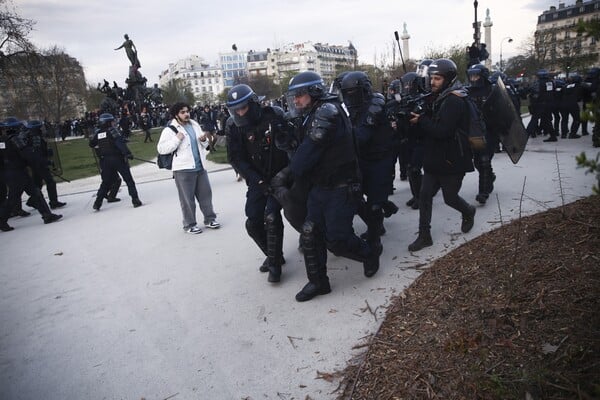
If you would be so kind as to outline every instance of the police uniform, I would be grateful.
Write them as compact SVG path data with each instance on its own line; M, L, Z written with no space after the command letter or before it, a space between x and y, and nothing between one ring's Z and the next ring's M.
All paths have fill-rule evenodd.
M132 203L134 207L138 207L142 205L127 161L125 160L134 158L126 144L125 140L116 128L104 123L102 127L95 132L89 143L90 147L95 148L99 158L102 181L93 206L94 210L99 210L112 185L114 184L116 174L119 173L127 185L129 194L132 199ZM102 121L102 114L100 118Z
M238 174L244 178L247 185L245 212L247 219L245 225L248 234L267 257L260 269L263 272L269 272L268 282L279 282L281 273L281 266L284 261L282 252L283 238L283 223L281 215L281 206L269 191L269 185L273 177L288 164L287 154L275 146L273 139L279 130L285 129L284 113L279 107L260 107L254 93L248 85L236 85L230 91L228 101L231 115L226 122L225 130L229 162ZM248 109L244 117L240 117L235 110L247 105ZM236 92L236 100L230 97Z

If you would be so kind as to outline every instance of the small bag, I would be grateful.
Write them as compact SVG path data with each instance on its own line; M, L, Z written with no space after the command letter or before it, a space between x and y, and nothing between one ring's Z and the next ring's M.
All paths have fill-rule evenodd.
M172 168L172 164L173 158L176 154L177 152L176 150L171 153L167 154L160 154L160 152L157 156L157 166L161 169L166 169L171 170ZM167 126L174 131L176 133L178 132L176 128L172 125Z

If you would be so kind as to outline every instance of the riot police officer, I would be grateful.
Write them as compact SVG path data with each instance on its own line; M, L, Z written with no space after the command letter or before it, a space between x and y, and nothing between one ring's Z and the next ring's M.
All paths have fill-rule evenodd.
M36 185L41 189L44 183L46 184L46 189L48 193L49 205L51 209L61 208L67 204L58 200L56 183L49 167L53 161L49 157L51 154L54 158L58 155L52 153L42 133L42 122L38 120L32 120L25 123L25 139L30 152L32 161L31 165L32 177Z
M492 166L492 159L495 153L495 149L499 144L499 137L490 124L487 124L485 133L486 143L486 147L480 150L473 151L473 157L474 165L479 174L478 187L478 193L475 199L481 204L485 204L490 195L493 190L493 183L496 178ZM488 68L481 64L475 64L468 68L467 73L469 81L468 94L474 101L478 107L479 111L482 112L484 108L492 90L492 85L489 79L490 75Z
M394 133L389 124L384 110L385 100L383 95L373 91L371 81L364 72L354 71L345 75L341 82L341 90L343 101L349 112L355 138L357 143L360 169L362 177L361 183L363 192L366 197L366 203L361 202L359 206L359 213L367 224L367 231L366 238L370 245L376 247L381 245L380 237L384 231L383 224L384 214L383 207L392 191L394 162L395 155L393 139Z
M324 295L331 291L326 266L328 249L338 256L343 256L363 263L364 274L368 277L373 276L379 268L379 256L382 250L381 246L372 246L355 235L352 224L356 209L356 195L360 196L358 161L350 122L337 97L327 93L321 76L315 72L307 71L298 74L290 80L287 95L291 116L300 115L302 119L297 136L301 140L290 162L290 170L295 178L308 179L311 185L308 194L306 218L302 227L301 240L307 275L309 281L296 296L296 301L307 301L318 295Z
M99 158L102 182L96 196L96 199L93 205L94 210L99 211L102 205L103 200L114 183L117 171L126 183L131 197L133 206L138 207L142 205L128 164L128 159L133 159L133 155L126 145L126 140L113 125L115 119L112 114L105 113L100 115L98 128L89 142L90 147L95 148Z
M548 134L549 138L545 139L544 142L557 142L557 134L552 125L552 110L554 99L555 86L547 70L542 69L537 72L537 81L534 83L530 97L531 106L535 108L535 112L539 117L539 129L544 135ZM528 125L528 131L531 135L532 130L530 130ZM532 120L534 118L532 114Z
M32 150L28 145L25 139L25 135L20 131L23 127L22 122L13 117L9 117L3 122L2 126L6 132L0 143L0 147L1 159L3 163L2 172L4 175L4 180L8 188L8 196L6 201L0 208L0 230L5 231L9 231L14 229L8 225L7 220L12 210L18 207L20 208L21 196L24 191L30 195L33 199L32 203L41 215L45 224L54 222L62 218L62 215L52 213L40 190L34 183L26 168L33 166Z
M228 91L226 104L231 116L227 120L225 129L229 162L239 175L244 178L247 185L245 212L247 219L245 224L247 232L267 257L260 268L261 272L269 272L268 282L280 282L281 267L284 262L282 251L283 237L283 223L281 213L281 206L271 194L269 187L272 178L289 163L287 154L275 146L273 137L286 127L283 110L279 107L261 106L258 97L250 86L239 83Z

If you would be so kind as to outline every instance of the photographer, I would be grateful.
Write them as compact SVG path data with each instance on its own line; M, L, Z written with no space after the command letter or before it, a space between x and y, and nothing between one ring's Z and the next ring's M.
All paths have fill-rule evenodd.
M455 63L448 59L438 59L429 65L429 71L433 101L431 113L411 113L410 123L421 129L424 135L424 174L419 199L419 234L416 240L408 246L409 251L418 251L433 244L430 230L433 198L441 187L445 203L460 212L462 216L461 232L468 233L472 228L474 223L475 207L468 204L459 194L465 173L473 171L472 154L466 136L459 131L468 132L469 116L466 102L462 97L466 96L465 90L457 79L457 68Z

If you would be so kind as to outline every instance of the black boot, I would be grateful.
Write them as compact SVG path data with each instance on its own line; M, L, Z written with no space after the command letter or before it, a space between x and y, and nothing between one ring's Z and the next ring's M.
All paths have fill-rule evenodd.
M269 274L268 275L268 282L273 283L275 283L280 282L281 276L281 272L282 270L281 265L274 265L276 266L272 266L268 267Z
M99 211L102 205L102 199L96 198L96 199L93 205L93 209L97 211Z
M4 232L8 232L9 231L14 230L14 228L8 225L7 221L6 220L2 220L1 222L0 220L0 230Z
M132 201L133 207L136 208L142 206L142 203L139 198L133 198Z
M415 252L421 250L426 247L432 246L433 244L432 238L430 233L431 232L428 231L424 232L419 232L419 234L416 240L408 246L408 250L412 252Z
M43 218L44 224L47 224L55 222L61 219L63 215L50 213L48 214L44 214L42 218Z
M110 203L117 202L121 201L121 199L116 197L107 197L107 202Z
M298 302L302 302L310 300L316 296L330 293L331 289L327 275L326 265L323 265L319 259L321 254L325 251L324 247L317 246L324 246L323 238L316 231L313 222L307 222L302 226L301 240L307 275L309 281L295 297Z
M375 243L371 245L371 253L363 263L364 276L371 277L375 275L379 268L380 262L380 256L382 252L383 248L381 243Z
M310 300L318 295L323 295L327 294L331 292L329 281L327 276L316 281L310 281L305 285L301 291L296 294L295 298L297 302L302 302Z
M464 233L468 233L472 228L474 224L474 217L476 212L476 208L473 206L469 206L469 211L465 214L463 214L462 218L461 231Z
M383 203L382 207L384 215L385 218L389 218L392 215L397 213L399 209L392 201L388 200L387 200Z

